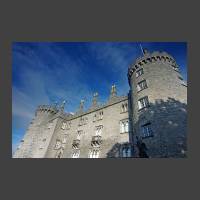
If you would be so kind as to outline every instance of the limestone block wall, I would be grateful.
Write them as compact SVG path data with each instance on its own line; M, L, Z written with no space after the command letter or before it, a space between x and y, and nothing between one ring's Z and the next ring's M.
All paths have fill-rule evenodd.
M109 105L100 107L96 109L89 111L78 116L71 117L71 119L67 118L59 118L56 128L47 152L45 157L51 158L55 158L60 150L55 150L56 141L58 140L63 141L64 136L66 139L66 143L63 143L62 157L67 158L71 158L74 151L72 147L72 144L75 139L77 139L77 135L78 131L81 131L79 150L80 150L80 158L88 158L89 153L92 148L91 144L92 138L95 134L96 126L103 126L102 132L101 137L102 135L102 142L99 149L100 153L99 157L102 158L108 157L108 154L112 152L113 148L118 144L121 144L129 142L129 134L125 133L121 134L120 131L120 123L119 125L120 120L127 119L128 117L128 112L122 113L121 109L122 103L128 103L127 96L121 100ZM64 130L63 131L62 127L63 122L69 123L71 127ZM103 111L103 115L102 119L98 119L98 114ZM86 119L86 123L83 123L83 125L80 125L80 119ZM95 115L97 116L97 120L93 120Z

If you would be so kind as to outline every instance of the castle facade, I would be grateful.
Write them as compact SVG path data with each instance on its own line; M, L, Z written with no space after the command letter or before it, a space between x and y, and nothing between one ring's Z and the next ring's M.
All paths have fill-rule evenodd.
M127 96L118 96L116 88L114 84L111 89L108 101L104 104L99 104L98 99L98 93L94 93L92 104L88 110L84 112L84 101L81 100L79 110L75 114L65 113L64 110L65 102L60 105L40 105L36 110L34 119L31 122L24 137L13 156L15 158L128 158L133 158L142 157L140 158L186 157L187 147L187 85L183 80L176 62L172 56L165 52L149 52L144 49L143 56L137 59L128 69L127 75L130 88Z

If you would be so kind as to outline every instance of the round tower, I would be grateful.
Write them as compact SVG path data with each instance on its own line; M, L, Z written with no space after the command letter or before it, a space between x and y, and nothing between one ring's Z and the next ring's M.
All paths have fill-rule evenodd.
M187 103L187 86L182 77L179 71L179 68L172 56L165 52L156 52L150 53L145 49L144 55L136 60L134 64L129 67L128 74L128 79L130 87L130 93L132 105L131 110L133 133L133 138L139 157L185 157L186 149L186 137L187 115L186 107Z

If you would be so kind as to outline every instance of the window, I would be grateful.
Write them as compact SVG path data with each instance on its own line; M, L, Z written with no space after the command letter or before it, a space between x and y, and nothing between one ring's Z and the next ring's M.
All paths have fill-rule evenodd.
M123 103L121 108L122 112L127 112L128 110L128 104L127 103Z
M56 155L56 158L61 158L63 154L63 149L62 149L58 151Z
M97 149L93 149L95 150L90 150L89 155L88 157L91 158L99 158L100 151Z
M127 118L126 120L124 120L120 121L120 133L128 133L129 125L128 127L129 122Z
M103 119L103 111L100 111L99 114L99 119Z
M103 127L101 124L101 126L97 126L96 128L95 135L97 136L101 136L102 135L102 131Z
M66 129L66 125L68 125L64 122L63 121L61 129L65 130Z
M153 132L151 127L151 123L149 122L141 126L142 137L145 138L145 137L149 137L153 136Z
M94 114L93 121L94 122L95 122L97 117L96 118L96 114Z
M139 82L137 86L137 90L138 92L148 87L147 86L146 80L142 80L144 81Z
M72 158L79 158L80 154L80 150L72 153Z
M78 131L77 136L77 140L80 140L81 138L81 136L83 132L82 130L80 131Z
M122 157L128 158L126 157L131 157L131 148L129 147L123 147L122 152Z
M67 138L65 136L62 141L63 144L66 144L67 140Z
M54 149L56 150L61 148L62 144L60 140L56 140L56 143Z
M146 107L148 107L149 104L148 97L145 97L138 100L138 106L139 110L142 109Z
M143 69L139 69L141 70L136 71L136 78L143 74Z

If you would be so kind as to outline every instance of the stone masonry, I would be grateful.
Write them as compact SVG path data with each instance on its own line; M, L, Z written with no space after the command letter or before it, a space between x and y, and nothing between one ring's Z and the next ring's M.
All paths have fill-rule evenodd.
M15 158L108 158L131 157L135 158L140 157L150 157L154 158L167 157L186 157L187 147L187 136L186 132L187 128L187 86L179 72L179 68L172 56L165 52L154 52L150 53L145 49L143 56L135 61L128 69L128 81L130 86L130 90L127 96L118 96L115 85L112 86L109 99L105 104L99 104L98 99L98 93L94 94L91 107L85 111L84 108L84 101L81 99L79 110L74 114L64 113L65 101L59 107L57 104L51 105L43 105L38 107L35 113L35 117L31 122L24 137L13 156Z

